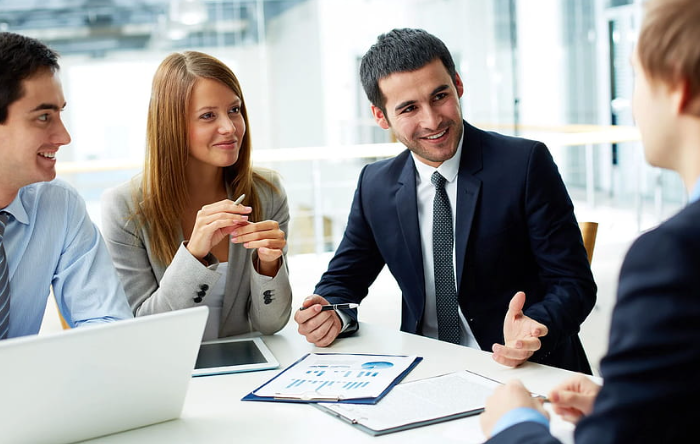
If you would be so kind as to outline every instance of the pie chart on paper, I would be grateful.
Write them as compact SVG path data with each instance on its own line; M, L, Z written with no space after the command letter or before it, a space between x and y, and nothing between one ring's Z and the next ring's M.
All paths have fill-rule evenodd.
M383 369L393 367L394 365L393 363L384 361L370 361L372 362L367 362L362 364L361 367L364 369Z

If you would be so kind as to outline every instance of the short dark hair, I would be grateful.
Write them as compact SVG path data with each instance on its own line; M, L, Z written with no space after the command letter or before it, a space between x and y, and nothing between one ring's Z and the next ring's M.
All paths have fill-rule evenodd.
M456 81L456 71L454 62L450 53L446 46L440 39L421 29L402 28L404 29L395 29L378 37L377 41L362 58L360 68L360 76L363 87L370 102L385 112L386 99L381 92L378 84L379 80L397 72L416 71L439 57L454 82Z
M38 40L17 34L6 32L0 32L0 125L6 122L9 105L22 98L24 92L22 82L44 69L55 72L59 69L57 53Z

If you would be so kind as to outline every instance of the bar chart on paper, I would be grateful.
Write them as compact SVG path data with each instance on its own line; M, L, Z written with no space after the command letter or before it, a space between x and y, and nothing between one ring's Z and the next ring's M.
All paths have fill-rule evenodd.
M335 388L342 387L343 390L350 390L363 388L368 386L373 378L381 378L379 369L390 369L394 367L393 362L383 361L371 361L360 364L361 369L351 368L352 363L341 363L337 364L325 362L319 362L306 371L305 378L301 379L296 378L286 387L289 388L310 385L317 391L323 391L324 387Z
M301 398L332 397L340 399L363 398L377 397L414 363L416 356L399 356L335 354L309 354L303 359L296 363L266 385L255 391L256 396L297 396Z

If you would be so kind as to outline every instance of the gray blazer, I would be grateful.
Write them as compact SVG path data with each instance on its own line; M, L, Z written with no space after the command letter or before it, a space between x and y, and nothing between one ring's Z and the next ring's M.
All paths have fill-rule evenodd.
M139 316L198 306L194 299L200 291L211 289L222 276L217 270L219 263L213 255L207 257L211 265L206 267L189 253L182 242L184 238L180 232L180 246L169 266L163 266L152 255L148 232L131 218L134 208L134 194L142 201L142 175L104 192L102 199L102 232L134 314ZM224 297L220 323L219 338L255 331L265 334L275 333L285 326L290 317L292 296L288 273L285 248L280 269L274 278L259 275L252 266L257 254L239 244L230 244ZM262 220L277 220L281 230L287 233L289 221L289 214L286 194L276 174L268 170L257 171L277 186L278 193L265 185L255 185L263 209Z

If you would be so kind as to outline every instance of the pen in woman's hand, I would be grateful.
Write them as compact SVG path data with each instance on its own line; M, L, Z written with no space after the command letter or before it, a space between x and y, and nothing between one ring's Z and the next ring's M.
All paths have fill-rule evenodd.
M321 311L336 311L340 309L353 309L359 307L359 304L355 303L342 303L340 304L333 304L323 305L321 309ZM300 310L304 310L309 307L301 307Z
M244 199L246 195L244 194L243 194L237 198L233 203L234 205L238 205L241 204Z

